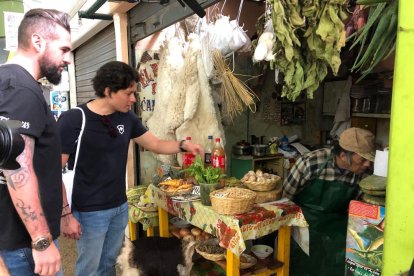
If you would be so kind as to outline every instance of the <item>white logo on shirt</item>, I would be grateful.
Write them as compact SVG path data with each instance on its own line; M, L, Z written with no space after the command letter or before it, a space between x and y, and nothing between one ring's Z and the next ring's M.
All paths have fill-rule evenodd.
M117 128L120 134L123 134L124 132L124 125L118 125Z
M28 122L22 122L22 128L27 129L31 128L30 127L30 123Z
M9 118L8 117L0 116L0 120L9 120Z

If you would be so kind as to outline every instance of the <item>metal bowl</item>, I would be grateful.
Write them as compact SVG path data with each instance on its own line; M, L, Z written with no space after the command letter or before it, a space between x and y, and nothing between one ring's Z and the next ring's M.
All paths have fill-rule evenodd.
M260 144L256 144L258 145L252 145L252 154L255 156L263 156L267 155L267 153L268 145Z
M252 151L252 147L249 145L241 145L235 144L237 145L233 145L232 150L233 154L238 155L250 155Z

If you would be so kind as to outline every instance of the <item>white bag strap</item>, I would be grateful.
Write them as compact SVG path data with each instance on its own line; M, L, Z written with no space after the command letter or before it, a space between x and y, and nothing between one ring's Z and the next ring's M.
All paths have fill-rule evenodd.
M245 0L241 0L239 7L238 14L236 20L238 26L239 24L240 15L242 10L242 9L244 1Z
M84 130L86 118L85 117L84 111L82 109L78 107L74 107L74 109L79 109L81 111L82 115L82 123L81 128L77 141L77 147L75 157L74 166L72 170L75 171L77 165L77 161L80 149L81 139Z

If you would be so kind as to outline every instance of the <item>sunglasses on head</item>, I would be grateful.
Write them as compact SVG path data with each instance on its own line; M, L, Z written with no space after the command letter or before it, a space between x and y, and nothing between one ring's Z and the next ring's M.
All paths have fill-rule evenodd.
M103 125L107 128L109 136L113 138L117 137L117 133L116 128L112 126L110 119L106 115L102 115L101 117Z

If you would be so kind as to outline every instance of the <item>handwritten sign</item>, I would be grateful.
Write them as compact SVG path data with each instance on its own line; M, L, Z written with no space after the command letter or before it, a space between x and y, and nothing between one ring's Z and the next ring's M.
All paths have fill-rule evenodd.
M24 15L23 13L8 12L4 12L4 16L5 36L5 42L6 40L5 50L10 51L14 51L17 49L18 43L18 28L22 19L23 19Z

